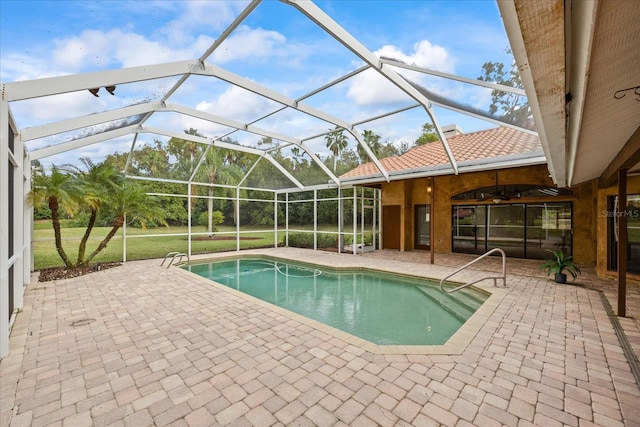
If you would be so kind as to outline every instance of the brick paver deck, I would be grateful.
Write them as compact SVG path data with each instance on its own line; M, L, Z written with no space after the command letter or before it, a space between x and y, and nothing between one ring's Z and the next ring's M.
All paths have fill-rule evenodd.
M24 311L19 314L11 336L11 355L0 362L0 426L95 426L332 425L561 426L640 426L640 392L600 296L604 293L615 308L615 286L610 282L596 280L589 271L580 278L577 285L559 286L535 271L537 263L509 260L508 289L476 335L459 355L376 354L287 314L254 302L177 268L161 268L155 260L134 262L78 278L46 283L33 282L26 290ZM374 266L385 270L441 278L466 261L466 257L438 256L436 266L427 265L425 253L390 253L386 251L362 256L343 255L288 249L257 251L330 265ZM635 318L640 314L640 299L637 284L629 289L629 317L620 320L637 353L640 334ZM496 267L493 259L461 275L470 280ZM492 282L482 286L491 291Z

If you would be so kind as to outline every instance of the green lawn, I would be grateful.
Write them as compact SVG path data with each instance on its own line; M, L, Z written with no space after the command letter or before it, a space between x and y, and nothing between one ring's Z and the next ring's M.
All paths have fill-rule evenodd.
M127 228L126 253L127 260L162 258L169 252L174 251L188 252L187 226L149 229ZM34 266L36 270L46 268L62 266L62 261L55 248L53 228L49 220L34 222L33 240ZM212 240L206 239L206 227L192 227L192 233L205 233L192 237L192 254L219 252L236 250L236 228L232 226L219 226ZM274 246L274 231L261 232L269 227L243 226L241 235L240 248L245 249ZM71 260L76 261L79 242L86 229L82 227L74 227L72 222L62 220L63 248ZM122 262L123 244L123 233L121 229L109 244L92 262ZM87 247L87 254L94 250L110 229L106 227L95 227ZM330 225L318 227L319 231L330 232L337 232L337 227ZM291 225L291 229L313 231L313 225L301 226ZM282 246L285 236L284 230L279 230L278 239ZM181 234L185 235L174 236L144 237L149 235L166 234ZM345 227L345 232L351 232L351 227Z
M188 239L186 235L153 237L143 237L146 235L187 233L187 227L168 227L170 228L148 229L127 228L126 248L127 260L161 258L171 251L188 252ZM34 266L36 270L64 265L55 248L53 228L49 222L36 222L34 226ZM218 227L219 231L214 236L212 240L206 239L207 235L193 236L192 245L192 253L196 254L236 250L235 227ZM244 227L241 235L240 248L274 247L274 231L263 232L259 231L244 232L253 229L248 227ZM86 228L72 227L62 228L63 246L69 258L75 261L80 240ZM123 242L121 229L116 236L112 239L106 249L93 259L92 262L115 262L122 261ZM106 227L98 227L93 230L91 238L87 246L87 254L94 250L110 229ZM206 232L205 227L194 227L193 233ZM281 242L284 238L284 233L279 233L278 238ZM226 235L221 232L233 232L233 234ZM253 227L254 230L265 230L260 228ZM197 238L205 238L204 240L197 240Z

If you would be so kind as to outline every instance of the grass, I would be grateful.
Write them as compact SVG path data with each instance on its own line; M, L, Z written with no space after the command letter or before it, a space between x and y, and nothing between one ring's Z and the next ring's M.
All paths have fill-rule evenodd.
M127 228L126 251L126 260L162 258L170 251L188 252L188 228L183 226L151 229ZM33 236L34 269L38 270L46 268L63 266L63 263L55 248L53 228L50 221L34 221ZM235 226L218 226L218 232L213 234L219 239L207 240L192 240L191 253L196 254L231 251L236 251ZM240 248L245 249L274 246L274 231L263 231L269 226L242 226L241 238L254 238L250 240L240 240ZM76 261L79 243L85 231L85 227L76 227L70 220L62 220L63 248L72 261ZM91 262L121 262L123 250L123 231L119 230L107 247L94 258ZM110 227L95 227L87 246L86 255L90 254L109 231ZM319 227L319 231L331 232L337 231L334 225ZM292 226L291 229L313 231L313 226ZM192 227L192 233L205 233L205 227ZM279 245L282 245L285 235L283 230L278 232ZM345 227L345 232L351 232L351 228ZM227 236L234 238L229 240L222 240ZM206 238L206 234L194 236ZM164 236L151 236L151 235L165 234ZM176 236L167 234L185 234Z
M158 229L127 229L126 250L126 260L134 260L156 258L161 258L171 251L188 252L188 236L184 235L173 236L169 235L157 237L143 237L146 235L187 233L187 227L171 227ZM47 268L62 266L63 263L55 248L53 228L49 222L36 222L34 226L33 240L34 266L36 270ZM230 240L221 240L224 235L219 232L235 232L235 227L218 227L219 233L213 233L221 238L210 240L192 240L192 253L196 254L236 250L236 243L235 234L228 235L235 238ZM241 238L253 238L253 240L240 240L240 248L245 249L269 246L274 247L274 231L263 232L259 231L265 229L243 227ZM76 261L79 242L86 228L70 227L68 223L63 225L62 233L63 239L63 248L71 260ZM123 244L123 234L121 230L111 240L106 249L95 257L91 262L122 262ZM87 246L87 254L94 250L109 231L109 227L95 227ZM193 233L206 232L205 227L194 227ZM279 233L278 237L280 241L284 238L284 234Z

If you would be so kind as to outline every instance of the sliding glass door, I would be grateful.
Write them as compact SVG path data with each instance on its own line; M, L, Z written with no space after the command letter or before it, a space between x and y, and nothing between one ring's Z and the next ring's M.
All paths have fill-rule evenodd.
M452 210L452 252L481 254L496 247L504 250L509 257L544 259L550 256L546 250L561 249L568 254L572 254L572 205L569 201L558 203L531 203L483 205L453 205Z
M452 220L453 227L452 234L453 238L452 243L453 252L463 253L480 254L486 252L486 205L479 205L477 206L453 206L453 216Z

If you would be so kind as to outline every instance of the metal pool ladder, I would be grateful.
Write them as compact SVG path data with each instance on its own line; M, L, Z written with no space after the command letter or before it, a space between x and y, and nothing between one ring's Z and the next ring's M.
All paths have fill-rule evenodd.
M172 258L167 266L168 269L172 264L178 256L179 258L177 265L178 264L182 262L183 257L187 256L187 262L191 261L190 260L188 254L179 252L175 251L177 252L169 252L165 257L161 264L162 267L166 261L170 256Z
M461 267L452 273L445 277L440 281L440 289L447 293L452 293L459 290L484 280L489 279L493 279L494 283L494 286L498 286L496 281L500 278L503 282L503 287L506 287L506 254L503 249L498 248L494 248ZM443 288L443 284L445 280L451 277L461 271L472 265L478 261L496 252L500 253L502 258L502 276L487 276L474 281L459 286L453 289L447 290Z

